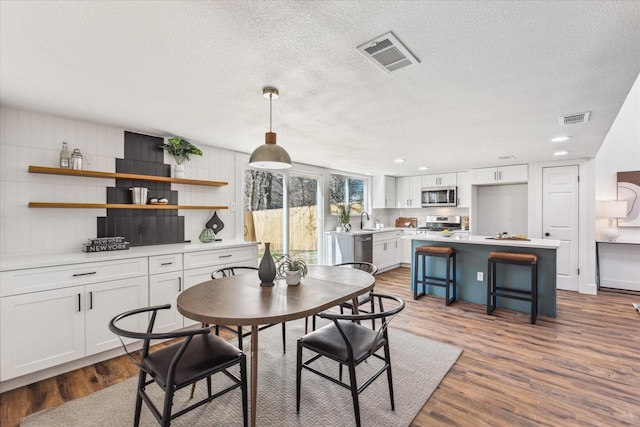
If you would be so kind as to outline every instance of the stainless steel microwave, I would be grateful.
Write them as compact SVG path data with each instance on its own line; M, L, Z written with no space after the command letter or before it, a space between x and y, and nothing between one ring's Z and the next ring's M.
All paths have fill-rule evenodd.
M451 206L457 206L457 187L452 186L450 187L441 187L423 188L421 191L421 203L422 207Z

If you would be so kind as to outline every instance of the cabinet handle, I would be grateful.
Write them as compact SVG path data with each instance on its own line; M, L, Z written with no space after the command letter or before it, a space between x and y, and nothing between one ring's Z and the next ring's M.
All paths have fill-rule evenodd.
M91 290L89 293L89 309L93 309L93 293Z
M494 181L497 181L497 173L498 172L494 171L494 179L493 177Z
M160 264L162 265L160 266L164 266L171 265L174 263L172 262L165 262Z
M83 273L77 273L73 274L73 277L77 277L81 276L92 275L98 273L95 271L91 272Z
M76 311L81 312L81 294L78 294L77 297L78 306L78 310Z
M227 254L229 255L222 255L218 257L220 258L227 258L232 257L232 254Z
M498 174L498 180L502 180L502 171L499 171Z
M179 277L178 280L179 285L178 290L180 293L182 290L182 277Z

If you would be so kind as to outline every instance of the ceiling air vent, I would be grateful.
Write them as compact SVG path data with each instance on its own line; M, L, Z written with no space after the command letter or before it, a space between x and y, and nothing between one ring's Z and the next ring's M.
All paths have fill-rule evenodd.
M419 60L396 38L392 32L389 32L361 45L357 49L377 66L387 73L393 72L413 64L419 63Z
M589 122L590 112L581 113L564 116L559 117L559 124L561 125L576 124Z

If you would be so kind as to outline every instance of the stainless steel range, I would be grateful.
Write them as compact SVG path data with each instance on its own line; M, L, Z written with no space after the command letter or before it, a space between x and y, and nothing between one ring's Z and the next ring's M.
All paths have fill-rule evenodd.
M462 216L427 216L425 226L419 227L418 226L418 230L433 231L441 231L446 229L451 230L462 230Z

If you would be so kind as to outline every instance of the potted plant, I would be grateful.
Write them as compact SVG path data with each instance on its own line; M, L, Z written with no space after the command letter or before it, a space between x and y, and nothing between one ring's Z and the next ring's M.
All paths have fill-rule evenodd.
M175 178L184 178L184 167L182 164L185 160L189 161L189 156L190 154L202 156L202 151L194 145L187 141L179 137L172 137L160 146L162 148L174 157L176 162L175 173Z
M305 260L301 258L295 257L286 254L282 256L279 262L278 271L281 276L285 277L288 285L298 285L303 277L306 277L308 270Z
M348 204L342 209L344 210L340 213L338 218L343 230L346 232L350 231L351 228L349 223L350 217L350 208Z

